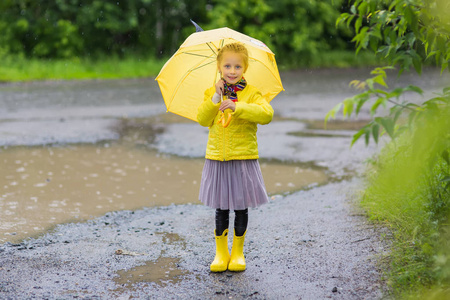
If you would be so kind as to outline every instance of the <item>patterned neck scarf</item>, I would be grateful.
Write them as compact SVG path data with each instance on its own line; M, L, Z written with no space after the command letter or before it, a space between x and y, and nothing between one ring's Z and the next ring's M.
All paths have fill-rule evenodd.
M228 96L228 98L234 102L236 102L238 101L237 96L237 91L241 91L242 90L246 87L247 83L245 79L242 77L240 81L235 84L228 84L225 80L225 91L224 95Z

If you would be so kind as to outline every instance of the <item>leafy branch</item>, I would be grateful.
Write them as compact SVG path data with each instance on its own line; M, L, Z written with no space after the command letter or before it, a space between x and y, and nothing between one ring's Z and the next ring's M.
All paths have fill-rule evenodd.
M423 95L422 89L415 85L390 90L386 82L387 77L386 70L398 68L400 74L413 66L417 73L421 74L423 66L430 63L433 56L435 64L441 67L441 73L446 69L450 70L450 17L447 13L450 9L450 2L442 0L354 0L349 12L342 13L336 21L336 27L345 22L347 27L353 28L355 33L353 41L356 45L356 54L362 49L371 49L379 56L388 61L388 66L374 69L371 73L372 77L363 81L354 80L349 84L361 93L342 101L330 110L325 118L325 126L329 119L334 119L341 109L344 117L357 116L365 105L371 102L370 111L371 121L354 135L351 145L364 136L366 146L372 137L377 144L380 136L387 133L393 140L402 132L410 128L413 121L421 117L424 112L437 111L450 105L450 87L444 89L443 93L419 105L411 102L401 102L400 97L406 97L407 92ZM376 115L380 106L386 108L390 105L389 113L383 117Z

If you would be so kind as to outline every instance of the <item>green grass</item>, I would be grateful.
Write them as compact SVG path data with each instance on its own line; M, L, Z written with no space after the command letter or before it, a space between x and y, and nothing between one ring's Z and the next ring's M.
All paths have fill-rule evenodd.
M8 82L42 80L66 80L89 79L109 79L132 78L156 76L164 64L163 60L137 58L130 57L122 59L116 58L106 58L101 60L81 59L59 59L55 60L33 59L26 59L14 57L7 57L2 59L0 66L0 81Z
M128 78L151 77L157 75L167 59L161 59L130 57L120 59L113 57L94 60L85 58L63 59L28 59L11 56L1 58L0 71L0 82L9 82L43 80L67 80L90 79L113 79ZM367 52L363 52L357 55L350 51L333 51L317 55L307 62L295 64L289 63L279 63L280 70L287 70L295 68L342 68L372 66L379 65L380 61L371 53Z
M395 299L439 299L446 292L450 294L450 229L449 225L450 213L450 189L446 187L445 179L450 173L450 166L441 155L443 151L450 148L450 139L448 135L450 109L445 109L438 115L434 115L427 119L421 119L417 127L411 132L406 132L395 140L384 147L377 158L375 164L367 170L367 186L361 203L371 219L388 227L392 234L392 241L391 253L387 256L386 276L389 289Z
M285 61L285 58L277 58L278 65L280 70L289 70L295 68L340 68L363 67L370 67L383 65L383 61L376 57L375 53L368 51L361 51L357 56L354 51L335 50L322 53L319 53L310 58L306 59L299 57L297 62L295 58L290 61Z
M377 58L373 52L363 51L356 55L354 51L341 51L332 51L318 55L313 57L311 61L311 67L316 68L325 68L334 67L338 68L361 67L367 67L378 66L383 62Z

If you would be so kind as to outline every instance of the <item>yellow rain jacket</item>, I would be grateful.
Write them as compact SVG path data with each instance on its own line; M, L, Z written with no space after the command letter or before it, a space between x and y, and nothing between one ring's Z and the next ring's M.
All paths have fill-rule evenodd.
M258 89L248 84L242 91L237 91L237 99L235 112L231 112L232 118L228 127L224 128L218 121L220 117L219 109L220 103L214 104L211 99L215 92L214 86L206 90L203 102L198 110L197 119L201 126L209 127L209 134L206 152L206 159L223 161L236 160L256 159L259 158L257 140L257 124L266 124L270 123L273 117L273 108L262 96Z

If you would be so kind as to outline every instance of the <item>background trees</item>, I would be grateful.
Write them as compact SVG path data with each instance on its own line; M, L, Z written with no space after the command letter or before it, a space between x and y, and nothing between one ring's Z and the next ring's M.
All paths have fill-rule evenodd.
M193 19L206 29L226 26L243 32L265 41L277 54L278 59L291 63L306 63L319 53L331 50L349 50L353 46L349 43L352 31L342 26L335 28L334 23L341 11L346 9L345 0L310 1L306 0L252 0L246 1L200 0L76 0L35 1L31 0L2 0L0 6L0 55L11 54L29 58L56 58L118 56L136 55L148 57L170 56L194 29L189 20Z
M200 22L206 18L205 6L207 1L171 0L167 1L155 0L104 1L100 0L89 1L85 0L66 0L44 1L20 0L4 0L0 5L0 29L2 33L0 40L0 48L3 53L19 54L28 57L55 58L67 58L75 56L89 56L139 54L157 56L166 51L171 51L179 46L179 40L184 37L182 32L189 20L189 16L194 15Z

